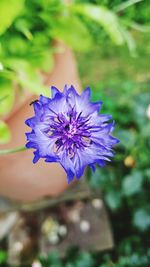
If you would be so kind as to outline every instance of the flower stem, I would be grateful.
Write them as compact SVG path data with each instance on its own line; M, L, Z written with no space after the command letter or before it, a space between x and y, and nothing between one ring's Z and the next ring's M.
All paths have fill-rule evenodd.
M0 150L0 155L4 155L18 152L23 151L27 150L26 149L26 147L24 146L20 146L22 147L11 148L13 149L8 149Z

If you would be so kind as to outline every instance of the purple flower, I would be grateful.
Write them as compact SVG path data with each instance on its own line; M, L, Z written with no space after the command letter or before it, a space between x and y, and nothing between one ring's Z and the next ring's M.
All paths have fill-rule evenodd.
M102 167L105 165L105 161L110 161L110 159L113 155L112 148L119 141L110 135L114 127L114 122L109 122L111 116L109 115L99 114L99 112L102 102L90 103L90 89L89 87L79 96L73 86L69 88L65 87L62 94L57 88L51 86L52 95L52 99L41 95L33 104L34 108L35 116L25 121L27 125L32 128L31 132L26 134L28 143L26 145L27 148L35 148L33 163L36 163L40 158L44 158L46 162L59 162L67 173L68 183L76 176L78 180L83 174L85 168L88 164L95 171L95 163Z

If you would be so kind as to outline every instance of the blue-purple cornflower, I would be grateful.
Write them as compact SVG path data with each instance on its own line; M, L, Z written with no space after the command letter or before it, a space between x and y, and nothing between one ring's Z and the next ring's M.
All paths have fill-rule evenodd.
M46 162L56 162L60 163L67 173L68 183L70 183L76 175L77 180L82 176L85 168L88 164L95 171L95 163L102 167L105 165L105 161L109 161L113 154L112 148L118 141L116 138L111 136L114 126L114 122L108 121L112 118L110 115L98 114L102 104L101 101L94 103L90 102L90 88L85 89L81 95L79 95L72 85L69 89L66 85L62 94L56 87L51 86L52 98L49 98L41 95L38 100L33 103L35 116L25 121L27 125L32 128L31 132L26 134L28 143L26 145L27 148L35 148L33 163L36 163L40 158L44 158Z

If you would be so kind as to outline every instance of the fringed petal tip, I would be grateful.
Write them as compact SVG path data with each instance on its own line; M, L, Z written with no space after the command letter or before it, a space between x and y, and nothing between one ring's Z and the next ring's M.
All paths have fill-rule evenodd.
M96 170L96 168L94 164L89 164L89 166L94 173Z
M61 95L59 94L63 95L62 94L57 88L58 87L52 86L51 87L51 97L52 99L56 97L55 96L58 94Z
M68 185L73 181L74 177L75 176L73 172L69 170L68 172L67 170L67 177Z
M51 99L42 95L40 95L39 101L44 105L49 103L50 100Z
M34 153L33 163L35 163L33 164L37 163L40 158L39 152L37 151L32 152Z
M29 149L31 148L33 148L37 149L37 144L34 142L30 141L24 146Z

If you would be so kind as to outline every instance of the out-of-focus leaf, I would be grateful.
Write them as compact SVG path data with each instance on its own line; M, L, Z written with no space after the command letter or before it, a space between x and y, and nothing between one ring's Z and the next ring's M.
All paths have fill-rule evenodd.
M134 22L129 22L129 26L134 29L141 32L150 32L150 26L148 25L142 25L137 23L133 21Z
M62 267L62 263L60 259L60 257L57 251L52 251L54 252L49 253L46 259L45 259L46 261L44 262L41 258L41 262L44 264L41 266L45 266L58 267Z
M7 97L8 96L3 96L5 97L0 98L0 103L2 103Z
M27 61L19 59L11 59L7 61L7 66L8 66L17 72L17 81L22 87L26 89L26 88L32 92L39 95L40 94L47 95L45 96L50 96L50 91L47 87L42 84L42 80L40 74L33 69L33 68Z
M11 135L10 131L7 125L4 121L0 120L0 144L4 144L10 141Z
M147 125L147 120L146 111L148 107L150 100L150 94L149 92L145 93L142 93L141 91L141 93L135 96L133 100L132 106L133 112L133 117L137 124L141 128L145 126L143 125Z
M2 264L6 263L7 258L7 254L6 251L0 250L0 264Z
M14 91L12 86L12 82L8 80L3 78L4 77L0 77L0 101L1 99L0 106L0 115L4 115L10 112L11 109L13 105L14 101Z
M117 132L117 137L120 141L120 146L124 145L123 146L127 149L129 150L129 149L133 148L134 144L135 146L136 138L136 132L132 130L128 131L130 130L126 131L128 130L121 130Z
M112 191L108 191L108 192L105 196L105 200L110 209L115 210L120 207L121 201L121 196L120 192Z
M141 130L141 133L144 139L145 138L146 140L146 138L149 139L150 142L150 123L148 124L147 122L147 125L144 125ZM144 123L143 122L143 124L144 124Z
M34 54L36 55L31 55L30 61L33 67L36 68L37 68L37 66L43 71L47 73L51 71L53 69L54 63L54 59L52 51L49 49L44 51L39 52L39 54L38 55Z
M90 181L89 179L90 185L94 188L99 188L106 189L106 190L110 187L111 187L110 181L114 180L115 176L114 178L114 173L111 169L111 171L105 168L101 168L97 167L95 172L92 172L90 176Z
M114 9L117 13L118 12L122 11L127 8L130 7L130 6L142 1L144 0L129 0L127 1L126 1L122 3L121 4L116 6Z
M0 71L3 71L4 67L1 61L0 63Z
M134 225L141 230L144 231L150 227L150 211L148 212L147 210L141 209L139 209L135 211L133 221Z
M130 196L134 194L139 192L141 189L143 180L143 176L141 172L139 171L134 171L130 174L132 175L127 175L124 179L122 183L122 191L125 196Z
M74 267L75 266L74 263L69 262L67 263L66 263L65 267Z
M6 47L9 53L13 54L13 56L25 57L28 51L28 43L22 36L18 37L20 36L11 36L10 38L10 35L8 40L6 39L4 44L2 45L5 46L7 41L8 43L9 41L9 45L10 46Z
M79 5L74 5L73 8L75 11L76 12L89 18L93 20L102 26L114 42L115 43L118 45L122 45L124 42L124 38L122 34L121 27L120 23L116 14L106 8L107 7L92 5L94 4L77 4Z
M144 174L147 180L150 181L150 168L144 170Z
M38 95L41 94L45 95L46 96L50 96L50 92L49 88L48 88L42 84L42 82L38 73L25 73L25 79L22 79L21 76L18 80L19 84L24 88L29 90L34 93Z
M77 259L75 263L75 266L78 267L92 267L94 265L94 261L91 255L89 254L91 253L86 252L82 252Z
M29 25L28 21L22 18L21 18L17 20L15 24L16 29L25 35L27 39L32 40L33 38L33 36L30 30L29 29Z
M122 35L125 41L132 56L136 56L137 55L136 52L136 44L134 39L131 34L127 29L122 26L121 28L120 26L120 30L122 33Z
M11 24L16 17L21 11L23 7L24 3L24 0L11 0L7 1L5 0L1 0L0 3L0 21L1 19L0 26L0 34L2 34Z
M92 44L92 40L90 34L85 26L81 20L77 17L68 15L67 17L62 17L58 19L57 20L52 31L51 30L51 34L55 39L62 40L68 44L69 45L74 49L78 51L88 51Z

